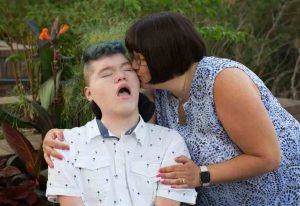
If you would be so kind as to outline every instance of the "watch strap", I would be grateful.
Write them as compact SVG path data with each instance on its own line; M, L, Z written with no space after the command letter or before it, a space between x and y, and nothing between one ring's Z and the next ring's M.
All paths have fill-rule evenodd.
M202 184L202 186L206 186L205 187L210 185L210 174L208 170L207 166L200 166L200 180Z

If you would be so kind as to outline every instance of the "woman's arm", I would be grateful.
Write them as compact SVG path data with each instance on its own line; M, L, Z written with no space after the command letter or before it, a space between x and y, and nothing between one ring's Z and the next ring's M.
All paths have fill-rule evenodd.
M58 199L61 206L83 206L83 203L80 197L63 196L62 196L59 196Z
M65 150L69 150L69 146L65 144L59 142L55 140L56 138L61 141L65 140L64 139L63 134L63 130L57 129L52 129L48 131L45 137L43 142L43 146L44 158L50 168L53 168L54 166L54 165L50 157L52 156L58 159L63 159L63 157L61 154L54 150L54 148L59 149Z
M170 199L162 197L160 197L158 196L155 203L155 206L179 206L180 204L180 202Z
M280 163L280 148L275 129L266 109L261 99L260 93L256 86L248 76L244 72L239 69L233 68L229 68L220 73L216 79L214 86L214 95L217 114L224 128L234 143L242 150L243 154L231 160L227 161L222 164L210 165L209 167L212 183L216 183L237 181L260 175L272 171L278 167Z
M253 177L258 176L276 169L280 163L280 149L275 129L264 105L261 99L260 94L257 88L250 78L241 70L234 68L228 68L221 72L216 78L214 86L214 98L217 114L224 128L233 142L240 148L243 154L224 162L216 164L208 165L211 177L211 183L215 184L227 182L234 182ZM180 156L176 161L184 164L182 167L174 166L163 168L159 171L162 172L161 177L174 179L165 182L168 184L177 185L181 187L195 187L199 186L199 168L190 160ZM177 178L186 177L186 185L182 186Z

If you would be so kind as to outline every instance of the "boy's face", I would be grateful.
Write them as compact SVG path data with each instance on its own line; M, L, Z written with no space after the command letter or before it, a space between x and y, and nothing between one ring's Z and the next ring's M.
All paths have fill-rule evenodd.
M123 54L116 54L114 55L101 57L100 59L90 62L88 67L89 73L89 85L85 87L84 91L85 95L89 101L94 101L100 108L102 112L102 117L105 117L105 115L129 115L135 112L139 113L138 112L138 106L139 89L140 87L138 78L136 74L131 65L127 59Z

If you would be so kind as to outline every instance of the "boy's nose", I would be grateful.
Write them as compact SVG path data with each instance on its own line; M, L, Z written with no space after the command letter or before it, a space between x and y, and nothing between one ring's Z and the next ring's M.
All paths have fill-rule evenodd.
M116 83L122 80L126 80L126 76L124 72L121 71L117 73L115 79L115 83Z

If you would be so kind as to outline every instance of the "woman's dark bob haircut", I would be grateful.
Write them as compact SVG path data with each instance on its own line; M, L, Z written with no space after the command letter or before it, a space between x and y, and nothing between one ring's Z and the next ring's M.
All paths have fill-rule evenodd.
M155 84L164 82L175 77L184 74L194 62L200 61L206 54L206 48L204 43L191 21L185 17L179 14L170 12L161 12L146 16L131 26L127 32L125 40L125 45L130 53L137 52L141 53L145 58L152 77L149 83Z

